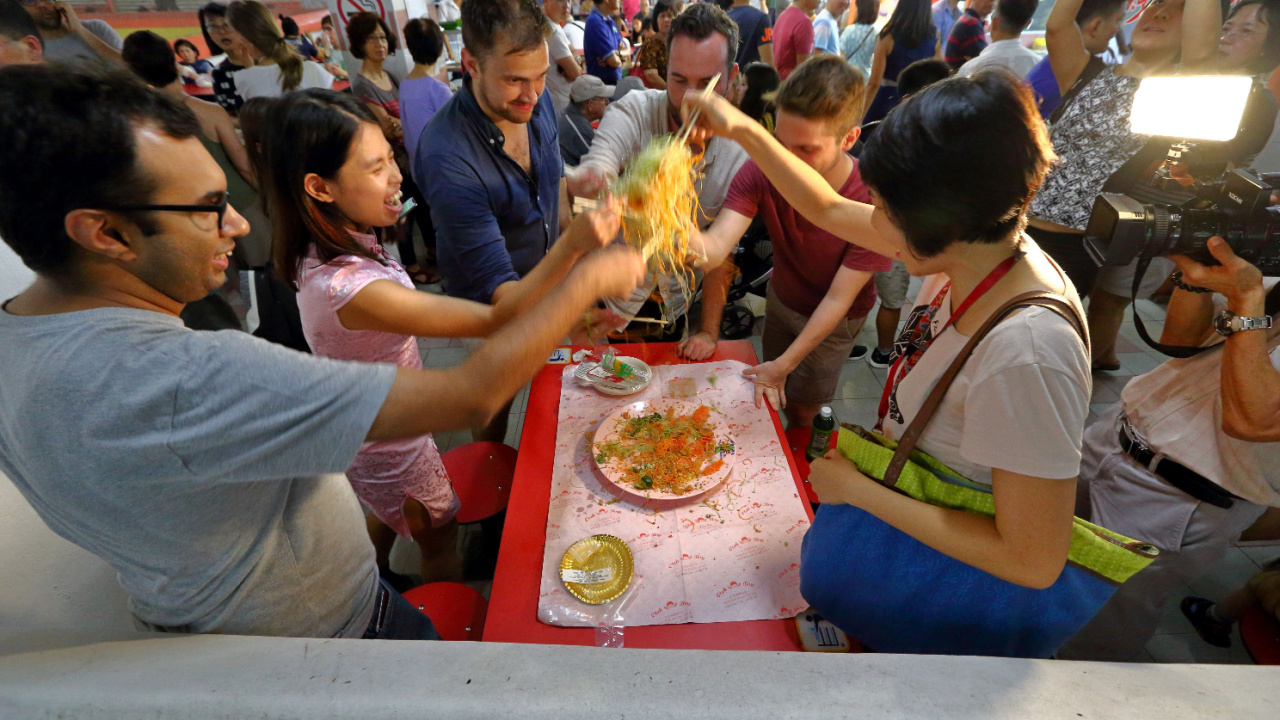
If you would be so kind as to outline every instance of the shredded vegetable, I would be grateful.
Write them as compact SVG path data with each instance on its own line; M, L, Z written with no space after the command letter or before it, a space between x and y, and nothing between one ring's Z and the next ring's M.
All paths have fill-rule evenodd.
M690 289L696 280L688 263L693 252L691 240L700 207L696 185L700 175L696 169L702 154L695 155L685 143L672 136L663 136L655 139L631 161L611 190L623 209L623 236L627 244L642 251L652 272L657 275L675 277L686 297L691 297Z
M598 442L594 447L596 462L601 465L610 465L622 472L622 482L640 490L652 490L677 495L683 495L696 489L697 481L702 477L714 474L724 466L724 455L734 452L734 444L728 440L717 440L714 426L710 421L710 408L700 405L693 413L681 414L673 407L665 414L658 412L633 417L629 412L620 418L616 427L617 439Z

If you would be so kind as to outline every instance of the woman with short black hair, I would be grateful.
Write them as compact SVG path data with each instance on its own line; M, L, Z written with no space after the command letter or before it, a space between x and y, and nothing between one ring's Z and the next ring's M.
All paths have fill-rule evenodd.
M686 96L686 111L701 107L701 125L740 143L787 201L811 222L854 244L900 260L925 283L898 342L879 413L880 428L890 439L901 439L919 413L930 418L915 446L994 498L994 518L928 504L881 486L836 452L812 463L810 480L822 503L802 550L801 577L803 596L826 618L879 651L1048 656L1097 609L1081 607L1066 625L1043 626L1042 616L1062 620L1041 605L1062 594L1054 588L1065 565L1071 537L1082 432L1089 409L1091 381L1079 299L1061 271L1024 233L1027 210L1054 156L1031 93L1001 73L981 73L934 84L889 114L862 153L859 168L875 202L871 207L840 197L810 168L786 151L758 125L720 99ZM853 544L872 525L906 543L924 544L939 560L975 568L998 610L966 616L942 617L924 607L901 607L866 594L862 573L883 574L894 553ZM1043 307L1024 307L1001 321L978 343L932 414L921 408L973 335L1006 303L1030 291L1060 296L1065 316ZM938 580L935 566L893 564L891 574L925 589ZM974 185L975 168L981 168L982 184ZM956 589L937 587L939 596Z

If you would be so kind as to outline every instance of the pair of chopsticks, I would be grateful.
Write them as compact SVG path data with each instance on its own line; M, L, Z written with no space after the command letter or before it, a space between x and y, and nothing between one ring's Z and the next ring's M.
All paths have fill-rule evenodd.
M693 111L677 138L682 143L686 141L700 114L700 106ZM723 74L717 73L700 95L701 99L707 99L712 95Z

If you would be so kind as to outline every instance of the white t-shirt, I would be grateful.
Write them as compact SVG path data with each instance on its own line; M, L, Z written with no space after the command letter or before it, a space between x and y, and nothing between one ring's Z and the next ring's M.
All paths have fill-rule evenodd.
M547 20L553 31L548 41L548 50L551 65L546 76L546 86L551 96L557 115L561 114L570 101L570 94L571 82L560 72L558 62L561 58L573 58L573 50L564 29L554 22Z
M980 70L999 68L1006 70L1019 78L1024 78L1040 62L1040 56L1022 46L1019 39L1014 38L994 42L983 49L979 55L969 60L956 73L962 77L967 77Z
M562 28L573 49L580 54L584 52L585 29L581 22L575 20L571 20Z
M990 486L992 467L1036 477L1062 479L1078 476L1083 431L1091 398L1091 374L1089 357L1082 340L1067 321L1048 308L1030 307L1016 312L997 325L975 349L952 384L916 446L971 481ZM901 437L928 395L969 339L952 326L937 336L895 390L883 429L891 438ZM949 279L942 274L926 277L904 332L914 327ZM952 314L950 289L930 324L929 335L939 332Z
M235 84L239 95L246 100L258 97L277 97L286 93L281 86L280 66L272 64L257 66L238 71L235 76ZM318 63L304 61L302 78L297 90L316 88L331 89L335 78Z

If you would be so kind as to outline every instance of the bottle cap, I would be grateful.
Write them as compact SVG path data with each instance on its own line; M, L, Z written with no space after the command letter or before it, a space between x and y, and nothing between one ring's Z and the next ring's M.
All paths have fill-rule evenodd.
M822 406L820 413L823 418L828 418L832 417L833 412L830 406Z

